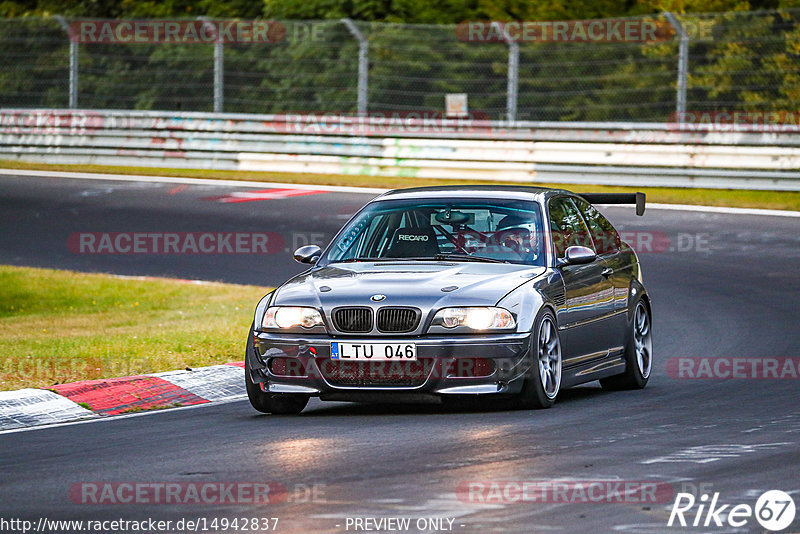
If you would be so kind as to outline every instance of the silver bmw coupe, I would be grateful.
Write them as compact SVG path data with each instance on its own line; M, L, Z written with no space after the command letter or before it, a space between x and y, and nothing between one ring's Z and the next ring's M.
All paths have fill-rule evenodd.
M276 414L301 413L313 395L324 400L371 402L436 402L468 396L507 397L521 408L549 408L561 389L596 380L606 389L634 389L646 386L653 363L651 310L637 255L593 204L635 204L637 214L644 214L644 194L576 194L565 190L515 186L453 186L392 190L367 203L338 233L324 251L313 245L296 250L295 260L312 266L263 297L257 305L246 348L245 379L250 402L257 411Z

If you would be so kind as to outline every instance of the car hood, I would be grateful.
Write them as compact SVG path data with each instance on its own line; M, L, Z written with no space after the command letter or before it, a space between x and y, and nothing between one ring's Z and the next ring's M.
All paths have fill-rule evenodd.
M272 301L272 305L300 305L321 308L328 313L337 306L415 306L424 312L448 306L475 305L494 305L512 290L545 272L545 268L523 265L486 263L397 261L390 262L341 263L313 269L291 279L276 290ZM385 295L383 300L376 302L370 299L375 295Z

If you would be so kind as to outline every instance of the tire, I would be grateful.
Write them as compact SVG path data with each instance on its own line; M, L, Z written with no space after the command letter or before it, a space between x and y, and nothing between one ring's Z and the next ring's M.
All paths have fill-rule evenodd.
M245 356L245 382L248 398L253 408L260 412L279 415L295 415L300 413L306 406L309 400L309 396L290 394L272 394L262 391L260 385L252 381L252 374L253 370L250 367L250 359L253 349L253 333L251 328L248 338Z
M625 373L600 380L601 386L608 390L624 390L641 389L645 387L649 379L652 369L653 358L652 339L652 322L650 309L645 299L639 299L634 307L634 311L629 327L629 337L624 356L626 367Z
M517 400L518 407L525 409L542 409L552 407L560 390L562 365L561 345L556 320L553 314L549 309L545 308L538 315L532 331L529 354L532 360L520 393Z

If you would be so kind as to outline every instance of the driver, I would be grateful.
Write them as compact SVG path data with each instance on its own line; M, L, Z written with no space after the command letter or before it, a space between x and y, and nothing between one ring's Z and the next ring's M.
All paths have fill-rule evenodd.
M499 245L504 248L512 250L519 255L521 259L527 263L531 263L539 257L539 238L536 226L534 222L528 219L515 215L506 215L499 223L495 232Z

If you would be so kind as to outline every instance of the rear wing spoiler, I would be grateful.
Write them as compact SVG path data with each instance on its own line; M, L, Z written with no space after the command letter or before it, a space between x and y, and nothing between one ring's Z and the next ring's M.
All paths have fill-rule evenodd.
M645 211L645 201L646 197L645 193L639 192L634 193L581 193L579 195L592 204L636 204L636 214L641 217Z

